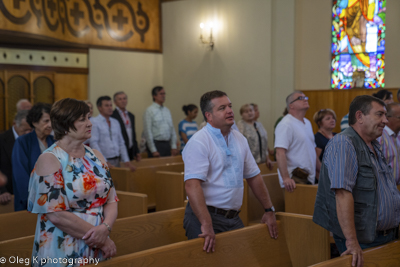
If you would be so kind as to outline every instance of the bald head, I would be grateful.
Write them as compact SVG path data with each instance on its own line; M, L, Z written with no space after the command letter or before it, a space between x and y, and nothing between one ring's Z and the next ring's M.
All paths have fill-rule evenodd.
M17 102L16 106L17 110L17 112L23 110L30 110L32 108L32 104L30 103L28 99L21 99Z

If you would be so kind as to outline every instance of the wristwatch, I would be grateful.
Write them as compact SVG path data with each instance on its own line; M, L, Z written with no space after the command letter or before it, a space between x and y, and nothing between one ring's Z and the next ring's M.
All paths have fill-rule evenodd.
M265 212L270 212L271 211L275 212L275 210L274 206L271 206L271 208L265 209Z

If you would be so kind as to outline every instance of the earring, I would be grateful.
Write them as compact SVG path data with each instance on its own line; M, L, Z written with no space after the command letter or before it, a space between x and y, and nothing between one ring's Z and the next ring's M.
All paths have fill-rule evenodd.
M65 131L65 135L69 134L67 133L69 132Z

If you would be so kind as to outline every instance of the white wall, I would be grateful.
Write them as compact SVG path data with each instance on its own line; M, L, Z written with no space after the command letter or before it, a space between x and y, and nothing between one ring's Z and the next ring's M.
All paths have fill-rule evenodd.
M281 114L284 108L280 106L284 101L276 102L277 98L281 98L278 91L272 92L273 87L292 92L293 88L293 49L288 43L289 49L288 54L282 54L283 60L287 62L289 74L285 73L283 63L278 64L279 73L273 71L276 76L272 78L273 59L278 60L280 56L272 55L272 46L279 47L279 52L284 53L287 46L272 41L273 28L272 23L272 8L272 0L202 0L200 1L175 1L162 4L163 32L163 79L168 99L174 99L173 104L165 103L171 110L175 125L183 118L182 105L192 103L199 105L200 96L205 92L218 89L226 92L234 105L235 119L240 120L239 108L242 104L254 102L259 105L261 115L259 120L264 124L271 138L273 133L273 124L276 120L275 109ZM199 24L213 19L218 20L219 27L215 33L215 46L213 51L208 50L205 46L199 43L200 28ZM292 37L279 35L280 40L284 41L293 42ZM288 24L295 22L290 18L282 25L278 25L276 29L283 28ZM289 11L293 13L294 1L290 0L281 2L293 3ZM282 13L285 9L277 6L278 12ZM203 120L201 115L195 120L199 123Z
M162 64L163 58L162 54L108 50L89 49L89 99L95 105L97 98L104 95L112 97L115 92L120 91L125 91L128 96L128 105L127 109L135 115L136 134L138 135L138 142L140 141L140 137L143 127L143 122L142 117L145 110L152 102L151 90L154 86L163 84L162 71ZM94 116L98 116L98 110L94 106Z

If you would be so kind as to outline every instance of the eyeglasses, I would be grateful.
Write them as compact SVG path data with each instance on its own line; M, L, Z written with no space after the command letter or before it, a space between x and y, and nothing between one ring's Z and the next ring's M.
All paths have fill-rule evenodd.
M302 100L306 100L310 99L306 96L300 96L294 100L293 101L288 104L291 104L295 102L295 101Z

